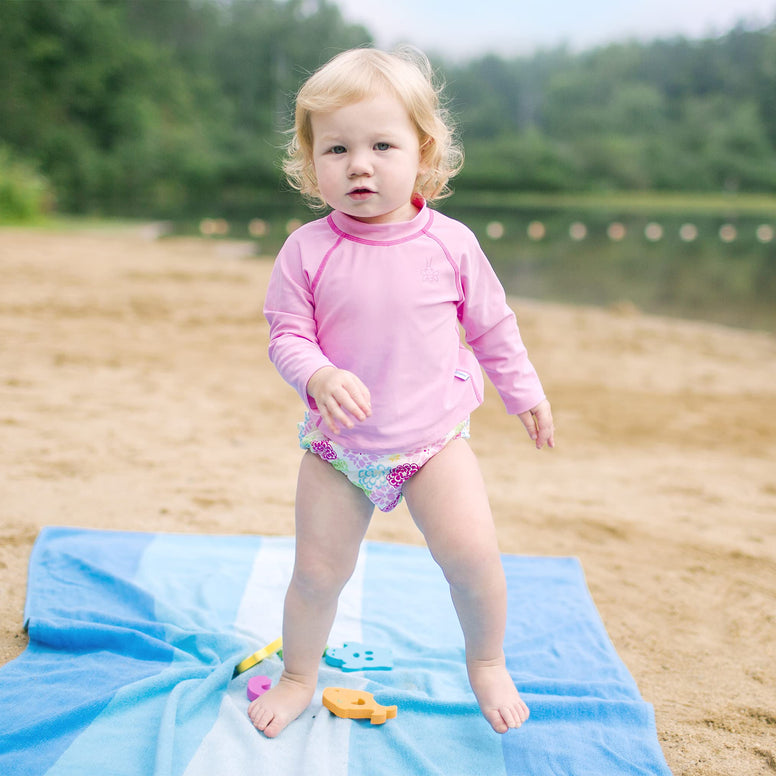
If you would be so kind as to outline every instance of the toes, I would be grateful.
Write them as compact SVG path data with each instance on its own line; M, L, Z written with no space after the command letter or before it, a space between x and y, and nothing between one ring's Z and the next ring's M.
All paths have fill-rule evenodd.
M530 713L528 708L521 700L515 707L510 706L500 709L484 712L484 716L497 733L506 733L508 730L520 728L523 723L528 719Z
M249 714L250 719L254 726L259 730L263 730L267 725L269 721L264 719L265 715L262 711L254 714Z
M519 728L522 722L516 709L509 707L508 708L501 710L501 715L508 729Z
M274 716L271 711L251 703L248 710L248 715L252 723L259 731L266 732L267 728L273 720Z
M263 734L268 738L274 738L284 729L285 725L284 725L278 721L276 716L266 727L262 729Z
M502 711L502 715L509 728L518 728L530 717L530 712L526 704L521 700L514 706Z
M274 711L263 707L256 700L248 707L248 715L254 726L268 738L274 738L287 726L288 722L285 716Z
M510 728L499 710L494 710L489 712L484 713L485 718L491 725L495 732L500 733L505 733Z

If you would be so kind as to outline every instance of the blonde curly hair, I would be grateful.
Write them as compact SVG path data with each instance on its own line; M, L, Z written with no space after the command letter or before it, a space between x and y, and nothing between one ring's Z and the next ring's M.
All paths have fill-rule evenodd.
M313 162L313 138L311 114L332 111L388 91L396 96L405 107L412 123L417 130L421 149L420 169L414 191L430 202L450 195L448 182L463 166L463 151L454 135L454 129L448 113L441 101L441 87L435 84L433 70L427 57L416 49L402 48L390 53L371 48L357 48L340 53L314 73L302 86L297 95L293 135L287 146L283 169L291 186L299 191L315 209L323 209L326 205L319 190Z

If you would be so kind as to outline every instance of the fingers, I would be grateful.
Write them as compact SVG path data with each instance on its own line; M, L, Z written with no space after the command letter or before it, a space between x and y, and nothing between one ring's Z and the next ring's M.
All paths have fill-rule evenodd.
M518 416L525 427L529 435L534 442L537 449L541 449L546 444L549 448L554 448L555 444L554 437L554 424L551 409L549 402L545 399L530 411L522 413Z
M355 420L361 422L371 415L371 399L369 390L356 375L346 370L327 367L315 373L308 383L308 393L313 398L322 417L328 428L335 433L339 433L340 427L353 428Z
M541 449L546 444L551 448L555 447L554 436L554 424L549 404L547 401L544 406L540 404L541 410L534 410L533 415L537 430L536 445L537 449Z
M361 422L366 418L368 413L363 410L360 404L347 393L336 392L322 403L318 402L318 409L328 428L337 434L340 430L340 426L347 428L354 428L353 418Z

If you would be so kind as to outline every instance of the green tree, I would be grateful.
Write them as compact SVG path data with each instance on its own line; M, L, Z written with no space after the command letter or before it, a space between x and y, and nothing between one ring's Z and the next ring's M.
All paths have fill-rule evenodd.
M373 42L367 29L346 22L334 1L311 0L0 0L0 138L17 162L46 176L62 210L160 216L220 211L247 212L260 200L278 201L279 166L299 82L339 50ZM574 55L563 48L509 60L493 55L455 65L439 63L467 151L467 163L457 189L701 189L773 190L776 175L776 25L755 31L739 26L719 38L696 41L681 39L611 45Z
M277 163L290 101L304 71L335 51L371 41L364 28L345 24L337 7L327 2L239 0L227 4L210 0L35 0L0 0L0 137L22 157L28 158L50 177L61 207L67 211L162 215L220 207L246 207L259 190L277 189L279 176Z
M561 191L574 188L580 169L570 150L562 144L550 140L535 129L529 129L519 134L504 134L490 141L475 140L467 145L466 153L467 163L455 185L461 189L505 190Z

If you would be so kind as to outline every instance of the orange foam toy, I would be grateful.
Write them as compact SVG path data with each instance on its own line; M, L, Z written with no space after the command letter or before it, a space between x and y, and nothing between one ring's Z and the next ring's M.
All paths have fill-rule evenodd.
M324 689L322 698L324 706L335 715L342 718L361 719L369 718L372 725L384 724L387 720L397 717L397 706L383 706L375 701L374 696L369 692L347 688L329 687Z

